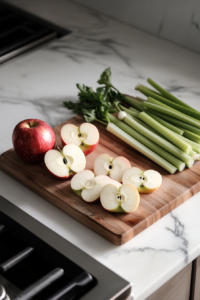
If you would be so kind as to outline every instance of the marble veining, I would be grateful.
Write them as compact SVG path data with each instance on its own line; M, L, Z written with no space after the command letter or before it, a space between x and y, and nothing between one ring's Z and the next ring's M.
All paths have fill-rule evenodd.
M103 0L99 1L85 0L76 0L76 2L80 3L117 19L131 25L178 44L196 51L200 52L200 43L198 38L200 17L199 10L200 6L199 1L195 0L190 1L186 0L150 0L133 1L129 0L124 1L122 0L108 0L110 1Z
M135 91L135 87L138 83L145 84L148 76L152 78L175 95L196 108L200 109L199 99L200 93L200 70L199 65L200 55L133 28L117 21L67 0L46 0L40 1L10 0L10 2L71 30L71 34L42 46L38 49L7 62L0 66L0 154L12 147L11 137L14 126L20 121L27 118L39 118L54 126L74 116L72 112L63 107L63 101L77 101L77 92L76 83L85 84L96 88L100 73L107 67L111 67L113 74L113 82L121 92L133 95L142 95ZM108 267L133 283L134 300L143 300L183 268L200 254L200 241L198 228L200 227L200 210L199 193L138 235L126 244L119 247L114 245L61 211L8 176L0 171L0 194L83 250ZM194 15L193 22L199 22ZM197 25L191 25L195 30Z

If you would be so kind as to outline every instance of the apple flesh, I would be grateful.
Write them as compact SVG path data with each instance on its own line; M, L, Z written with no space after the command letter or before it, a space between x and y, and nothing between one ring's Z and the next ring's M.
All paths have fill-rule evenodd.
M85 170L83 171L78 173L72 178L71 183L71 187L73 191L85 201L91 203L93 203L99 200L100 194L101 191L104 186L112 182L113 180L108 177L104 175L95 176L93 172L89 170Z
M44 156L46 152L54 148L55 143L56 139L53 129L45 122L38 119L27 119L17 124L13 131L12 140L14 149L16 153L21 159L27 163L33 164L42 162L44 160Z
M118 182L122 182L122 177L125 171L126 171L131 168L131 164L130 163L125 157L121 156L114 158L111 157L107 154L100 154L96 159L94 163L94 171L95 175L106 175L112 179L118 181Z
M62 151L54 150L56 149L50 150L46 153L44 158L45 164L50 173L59 178L63 179L70 178L75 174L79 172L83 171L86 165L86 161L85 156L83 152L78 146L74 145L66 145L63 149Z
M72 144L79 146L82 151L83 151L86 156L95 150L99 142L99 132L97 128L92 124L88 123L84 123L79 127L78 127L72 124L68 124L64 125L61 129L61 138L63 145Z
M135 186L140 193L151 193L158 189L162 183L162 177L160 173L156 171L152 170L143 171L140 169L136 167L132 167L134 168L131 168L124 173L122 180L123 184L131 184Z
M130 184L125 184L123 185L119 183L118 182L118 186L116 183L112 183L105 186L102 190L100 196L100 200L103 207L107 210L111 212L125 213L129 213L134 212L137 208L139 204L140 200L140 196L138 191L134 186Z

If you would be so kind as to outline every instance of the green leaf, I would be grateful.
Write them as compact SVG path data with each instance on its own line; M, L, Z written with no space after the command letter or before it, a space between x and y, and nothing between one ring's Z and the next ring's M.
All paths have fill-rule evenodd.
M96 116L94 108L93 110L90 110L82 109L82 112L87 123L88 121L89 123L94 121L96 120Z
M111 79L111 72L110 68L107 68L100 76L100 78L97 82L100 84L104 84L110 86L112 86Z

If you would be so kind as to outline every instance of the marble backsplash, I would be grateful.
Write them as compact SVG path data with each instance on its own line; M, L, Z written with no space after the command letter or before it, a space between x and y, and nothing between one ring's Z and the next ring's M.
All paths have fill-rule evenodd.
M76 2L85 5L124 22L162 38L168 40L195 51L200 52L200 0L100 0L76 0Z

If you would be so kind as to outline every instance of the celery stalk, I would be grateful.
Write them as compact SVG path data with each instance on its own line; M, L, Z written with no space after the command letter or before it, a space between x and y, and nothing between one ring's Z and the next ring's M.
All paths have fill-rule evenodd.
M196 152L192 150L192 152L191 150L189 154L193 159L195 161L199 160L200 156L200 155L196 153Z
M158 135L159 135L156 130L155 130L151 127L136 117L134 117L132 116L133 119L138 122L138 123L146 128L151 131Z
M170 173L173 174L177 171L177 168L161 157L148 148L138 141L132 137L132 136L125 132L126 131L124 128L122 129L115 124L114 124L110 122L107 126L107 130L135 149L162 167ZM129 128L131 128L119 120L117 120L121 123ZM129 131L129 129L126 130Z
M148 138L147 138L138 131L137 128L133 128L131 125L128 133L133 137L143 144L156 153L168 161L173 165L180 171L182 171L185 167L185 163L168 152L153 142ZM151 130L151 128L140 120L133 117L127 116L128 120L130 118L134 120L138 123L143 127L147 126L147 129L150 128L149 130ZM113 118L112 117L112 122L116 122L117 121ZM124 119L124 120L126 124L126 116ZM127 125L123 123L126 127ZM119 124L114 123L117 125Z
M143 111L142 101L140 101L131 97L127 96L126 97L125 95L123 100L130 105L140 111Z
M194 111L199 112L193 108L182 101L174 96L170 93L164 89L155 82L150 78L149 79L148 77L147 82L163 95L164 97L178 104L188 108Z
M144 108L145 108L162 113L163 114L173 117L178 120L182 121L195 127L196 127L200 128L200 122L197 120L180 112L176 111L171 108L172 109L168 109L159 105L153 104L154 103L144 102L143 104Z
M185 153L180 149L169 142L163 138L152 132L146 128L145 128L130 117L128 116L124 118L124 122L132 128L139 132L139 133L158 145L170 153L175 156L180 160L186 163L187 166L190 167L192 166L194 162L192 161L190 156ZM190 152L192 149L192 147L190 147Z
M163 119L167 121L172 124L176 125L180 127L184 130L187 130L196 134L200 136L200 129L198 129L198 128L181 121L178 120L166 115L158 113L159 112L153 112L158 116L159 116Z
M164 126L173 131L179 134L179 135L183 135L184 131L185 130L182 130L164 120L152 113L150 113L147 109L146 113L148 114L157 121Z
M182 150L187 153L191 150L191 146L187 143L185 142L177 136L176 137L175 133L170 130L155 120L150 116L145 113L146 112L142 112L139 114L139 118L157 131L161 134L172 143Z
M137 90L141 92L143 94L148 98L149 97L151 97L158 100L162 102L162 99L167 99L165 98L164 98L162 94L157 94L152 90L148 88L147 87L140 84L138 84L135 88L135 90Z
M129 107L129 111L130 110L137 112L138 114L142 111L140 111L132 107ZM143 109L144 111L144 108Z
M138 116L140 112L135 110L132 110L128 109L121 105L119 105L120 109L123 111L124 111L130 115L134 117L138 117Z
M151 97L148 97L148 102L156 104L171 110L177 111L185 114L186 115L191 117L197 120L200 120L200 113L198 113L187 108L179 105L163 98L165 100L163 101L159 101ZM172 103L173 105L169 104Z
M200 113L183 106L173 102L167 99L163 98L161 99L163 100L157 99L158 101L163 103L164 104L177 110L198 120L200 120Z
M194 142L189 139L188 139L183 136L178 136L181 138L189 144L191 145L193 151L198 152L196 153L200 154L200 144L198 144Z
M187 138L191 140L196 143L200 144L200 136L197 135L189 131L185 130L184 129L184 134L183 135Z

